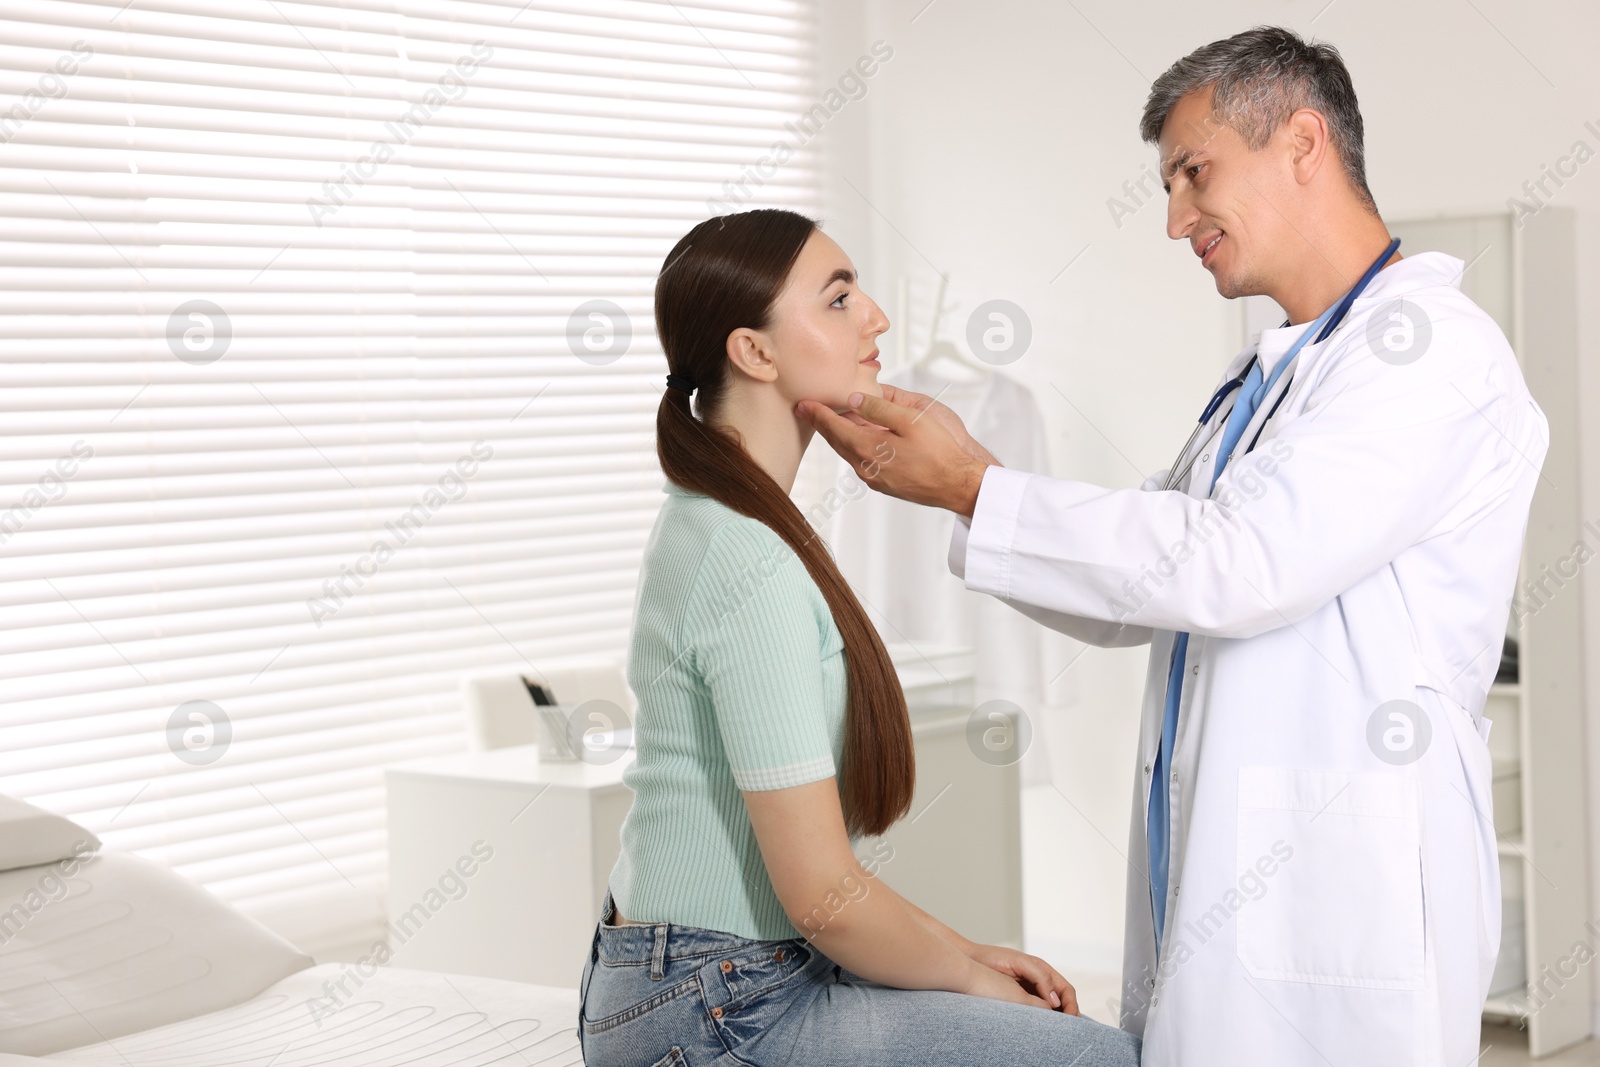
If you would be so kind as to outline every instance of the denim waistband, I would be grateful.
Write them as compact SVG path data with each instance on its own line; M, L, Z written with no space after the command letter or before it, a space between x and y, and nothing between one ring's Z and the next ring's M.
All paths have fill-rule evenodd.
M605 897L596 937L596 949L599 960L609 963L654 963L658 969L667 960L738 953L769 946L784 945L801 939L756 940L730 933L675 923L655 923L615 926L609 925L617 912L609 890Z

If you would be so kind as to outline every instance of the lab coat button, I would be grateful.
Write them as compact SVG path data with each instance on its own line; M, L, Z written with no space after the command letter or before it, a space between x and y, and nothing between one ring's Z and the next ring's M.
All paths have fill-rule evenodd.
M1198 663L1192 669L1192 674L1197 676L1200 670Z

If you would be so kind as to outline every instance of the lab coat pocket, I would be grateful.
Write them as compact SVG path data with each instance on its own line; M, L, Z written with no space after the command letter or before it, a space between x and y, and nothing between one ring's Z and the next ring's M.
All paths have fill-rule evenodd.
M1237 957L1249 974L1256 978L1387 989L1421 989L1424 984L1424 914L1417 782L1405 773L1362 773L1245 766L1239 770L1236 870L1252 866L1265 854L1279 858L1279 867L1260 897L1243 903L1237 918Z

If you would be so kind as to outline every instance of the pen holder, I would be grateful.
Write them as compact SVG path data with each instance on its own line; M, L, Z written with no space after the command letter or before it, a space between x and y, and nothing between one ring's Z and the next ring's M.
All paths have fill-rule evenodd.
M624 703L630 697L620 671L613 666L582 665L547 669L541 682L505 670L462 679L462 704L470 741L475 751L536 744L541 762L606 764L622 757L632 746L632 721Z
M539 707L539 753L541 761L558 762L580 762L592 765L605 765L620 759L632 748L633 736L631 719L623 708L608 699L597 698L575 705L552 705Z
M539 757L541 762L575 762L579 761L583 738L573 736L572 706L556 704L536 707L538 722L537 732Z

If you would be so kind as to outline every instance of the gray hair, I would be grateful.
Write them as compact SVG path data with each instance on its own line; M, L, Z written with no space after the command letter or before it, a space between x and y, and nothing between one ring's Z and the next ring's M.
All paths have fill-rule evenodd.
M1317 111L1327 120L1332 144L1354 189L1374 214L1377 210L1365 178L1362 118L1350 75L1336 47L1323 43L1309 43L1290 30L1281 27L1259 26L1201 47L1176 62L1153 83L1139 126L1143 141L1156 144L1168 116L1181 98L1196 90L1213 87L1213 110L1221 121L1238 132L1251 150L1260 150L1295 111L1306 107Z

